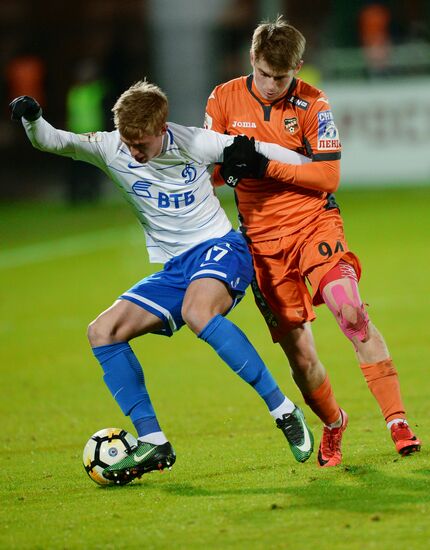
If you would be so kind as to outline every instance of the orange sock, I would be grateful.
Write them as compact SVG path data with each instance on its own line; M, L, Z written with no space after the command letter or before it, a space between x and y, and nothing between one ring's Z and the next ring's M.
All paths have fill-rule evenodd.
M305 402L322 421L326 425L334 423L339 419L340 413L340 409L336 401L328 375L326 375L325 379L318 388L307 395L303 395Z
M366 380L368 386L378 403L386 422L396 418L406 418L405 411L401 396L398 375L391 358L371 364L362 364L360 367Z

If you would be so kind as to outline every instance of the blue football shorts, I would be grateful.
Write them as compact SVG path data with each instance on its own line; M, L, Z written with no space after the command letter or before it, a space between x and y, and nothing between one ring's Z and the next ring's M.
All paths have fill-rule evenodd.
M140 306L160 318L164 324L164 328L156 333L170 336L185 324L181 314L182 305L185 293L190 283L198 278L214 278L223 281L231 290L233 298L232 309L242 298L253 277L253 268L251 256L244 238L239 232L232 230L224 236L208 240L169 260L162 270L144 278L120 296L120 299L128 300Z

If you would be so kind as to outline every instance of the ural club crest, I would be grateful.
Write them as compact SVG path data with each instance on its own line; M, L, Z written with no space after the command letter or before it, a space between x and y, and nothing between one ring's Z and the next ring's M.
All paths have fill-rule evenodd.
M286 132L287 130L290 134L294 134L297 131L299 127L297 118L293 116L293 118L284 119L284 124Z

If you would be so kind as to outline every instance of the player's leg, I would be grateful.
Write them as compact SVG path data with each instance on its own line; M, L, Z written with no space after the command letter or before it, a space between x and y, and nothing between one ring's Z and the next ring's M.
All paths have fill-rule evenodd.
M182 315L186 323L197 336L207 342L233 371L244 380L249 383L265 402L271 414L288 439L293 454L298 461L302 462L308 459L313 449L313 437L304 420L303 413L284 395L255 349L242 331L228 319L224 317L233 306L236 300L241 298L252 275L252 267L246 245L240 236L240 243L230 242L233 246L227 247L221 242L217 242L218 261L212 267L209 279L207 272L199 271L201 264L207 265L207 260L194 265L190 284L186 292L182 308ZM223 249L225 254L220 253Z
M145 436L147 441L156 444L164 444L167 440L158 423L146 386L142 368L129 343L131 339L155 330L162 326L162 321L152 313L127 300L118 300L109 308L100 315L89 325L88 336L93 352L104 372L104 381L123 412L126 416L130 416L139 437Z
M233 301L226 284L216 279L199 279L191 283L184 300L183 313L184 320L197 336L208 343L225 363L241 378L253 388L265 402L278 427L282 430L289 442L294 457L300 462L306 461L310 456L313 450L313 436L306 424L302 412L281 390L254 347L242 331L237 326L224 316L231 308Z
M305 401L324 424L323 432L318 453L318 462L321 467L328 467L337 466L342 461L342 453L341 446L343 434L348 422L348 416L338 405L327 373L317 355L310 324L308 322L290 330L279 342L288 359L294 380L301 391Z
M318 357L315 345L310 323L307 322L292 329L278 341L288 359L291 369L293 378L303 395L305 401L319 418L327 425L336 424L340 417L340 409L334 397L333 391L330 384L327 372Z
M353 343L360 366L369 388L379 405L398 452L402 454L409 454L420 449L420 442L408 427L400 387L397 371L394 365L383 337L374 325L370 321L359 293L357 274L352 266L342 260L321 279L319 287L323 299L335 317L341 329L349 340Z
M112 306L100 315L89 325L88 336L93 352L103 369L105 383L125 415L129 415L136 429L139 443L137 448L132 450L128 457L106 469L104 475L110 479L123 483L154 469L169 467L175 462L175 454L159 424L146 387L143 370L129 343L131 339L148 333L162 330L168 323L164 316L168 316L168 312L147 296L153 297L152 289L155 285L145 280L139 283ZM146 297L139 295L142 285L145 289Z
M346 417L337 403L327 374L317 355L310 325L315 316L312 307L312 301L304 280L298 270L300 248L295 239L281 238L277 240L252 244L250 248L253 257L256 274L252 287L256 303L266 321L274 342L280 344L288 359L294 380L301 391L306 402L327 428L324 433L333 427L333 434L341 435L337 439L339 443L335 445L338 452L329 457L325 453L322 465L332 466L340 462L340 440L346 424Z
M224 316L231 308L233 301L226 284L216 279L205 278L196 280L191 283L185 295L182 314L186 323L198 337L208 343L232 370L255 389L271 411L276 409L285 403L285 413L291 413L294 407L293 403L285 397L257 352L246 336L237 326Z

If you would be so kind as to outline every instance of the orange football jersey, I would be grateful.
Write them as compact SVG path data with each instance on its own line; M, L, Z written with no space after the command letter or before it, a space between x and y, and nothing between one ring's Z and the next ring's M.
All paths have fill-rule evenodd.
M243 179L235 189L237 203L243 230L251 241L263 241L294 233L315 219L324 209L337 207L332 192L336 190L339 183L341 147L339 136L328 101L323 92L295 77L285 95L271 103L262 99L253 83L253 75L232 80L215 88L208 99L204 126L221 133L246 135L260 141L275 143L310 157L313 162L297 166L273 161L269 162L264 180ZM214 174L215 184L223 183L216 169Z

